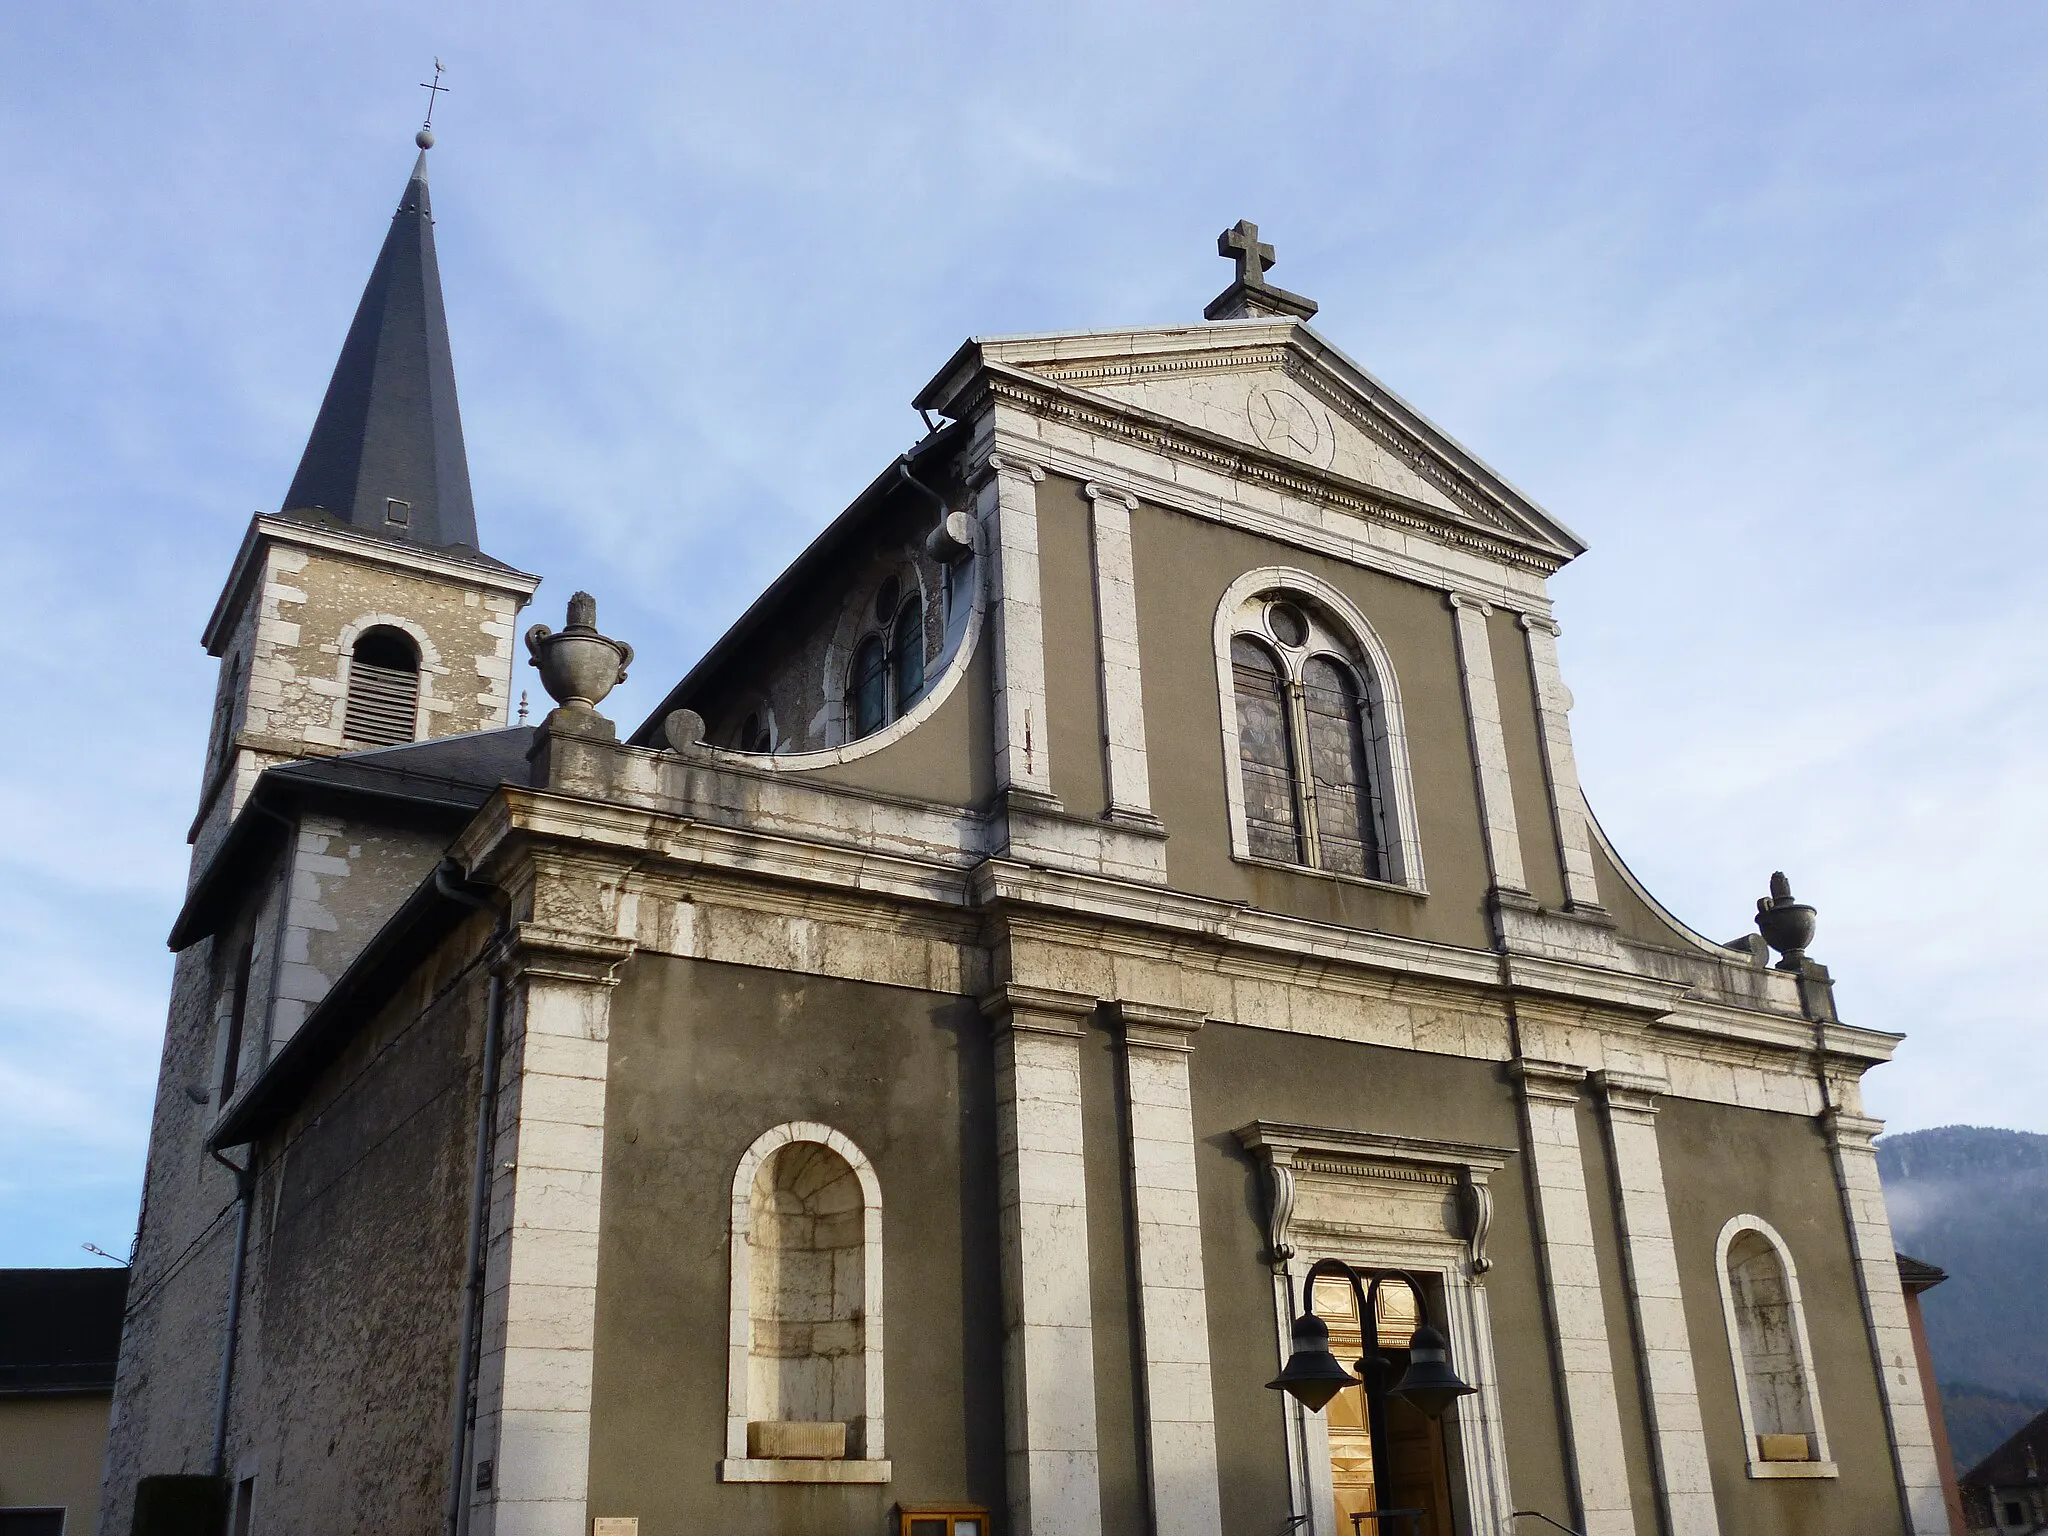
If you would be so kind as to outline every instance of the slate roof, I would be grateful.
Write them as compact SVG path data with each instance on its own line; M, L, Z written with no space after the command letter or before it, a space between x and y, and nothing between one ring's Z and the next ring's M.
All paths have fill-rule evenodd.
M420 151L357 309L307 445L282 507L286 515L325 515L365 532L430 546L477 550L478 538L435 247L424 151ZM408 503L402 525L387 518L388 500Z
M0 1397L110 1392L114 1384L130 1272L126 1267L83 1269L0 1269Z
M174 952L210 935L245 893L247 880L274 856L286 835L291 813L306 806L340 807L373 814L398 824L445 828L452 838L502 782L527 783L527 760L538 728L517 726L338 756L290 762L265 771L210 861L193 884L167 941Z

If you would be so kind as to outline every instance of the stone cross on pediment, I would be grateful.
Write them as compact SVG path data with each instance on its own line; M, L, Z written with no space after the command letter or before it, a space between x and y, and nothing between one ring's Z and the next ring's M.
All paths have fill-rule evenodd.
M1258 225L1240 219L1235 225L1221 233L1218 238L1218 255L1236 262L1236 283L1249 287L1266 287L1264 273L1275 264L1275 251L1271 244L1258 241Z
M1257 224L1242 219L1218 235L1217 254L1236 263L1236 280L1205 309L1205 319L1216 320L1289 316L1305 319L1317 313L1318 305L1312 300L1269 285L1264 274L1276 263L1273 245L1259 241Z

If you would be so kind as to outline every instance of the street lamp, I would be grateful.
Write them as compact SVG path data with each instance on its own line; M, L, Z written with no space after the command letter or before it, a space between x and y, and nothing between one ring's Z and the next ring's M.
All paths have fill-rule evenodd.
M1398 1276L1415 1295L1420 1320L1410 1342L1410 1362L1399 1383L1386 1395L1402 1397L1430 1419L1440 1419L1457 1398L1478 1390L1460 1380L1450 1366L1446 1337L1427 1321L1426 1293L1414 1278L1398 1270L1373 1275L1368 1286L1355 1268L1341 1260L1326 1257L1312 1265L1304 1280L1304 1305L1292 1324L1293 1352L1279 1376L1266 1386L1289 1393L1310 1412L1320 1412L1341 1390L1362 1380L1369 1366L1388 1364L1380 1354L1375 1303L1384 1280ZM1328 1327L1314 1311L1314 1282L1324 1274L1344 1276L1353 1289L1368 1353L1355 1378L1331 1353ZM1380 1434L1373 1436L1377 1452Z

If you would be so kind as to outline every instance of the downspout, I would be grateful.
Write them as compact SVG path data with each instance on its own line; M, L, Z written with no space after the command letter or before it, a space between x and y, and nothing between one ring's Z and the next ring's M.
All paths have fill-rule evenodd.
M253 1193L255 1158L252 1146L248 1166L239 1166L214 1149L210 1155L235 1175L237 1188L237 1217L222 1354L219 1372L211 1460L213 1477L226 1478L226 1442L247 1248L250 1211Z
M495 967L489 977L472 1173L472 1199L465 1264L459 1364L451 1406L448 1488L444 1506L444 1536L458 1536L464 1522L466 1469L474 1433L490 1186L502 1029L503 982ZM435 888L445 897L479 911L493 904L459 890L449 882L450 863L444 860L435 870ZM502 911L486 952L494 951L510 931L510 913Z

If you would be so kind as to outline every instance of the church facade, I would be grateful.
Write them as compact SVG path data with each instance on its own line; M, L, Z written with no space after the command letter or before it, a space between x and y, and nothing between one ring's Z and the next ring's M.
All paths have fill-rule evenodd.
M1578 787L1548 577L1583 550L1573 535L1320 336L1249 224L1224 233L1238 275L1199 323L969 340L916 398L933 430L883 470L634 730L602 712L632 656L581 593L524 644L557 706L535 726L514 720L519 619L539 580L481 552L455 402L422 150L283 510L254 519L204 637L221 679L185 906L117 1396L103 1530L165 1530L195 1509L241 1532L897 1533L901 1536L1496 1536L1554 1525L1593 1536L1937 1533L1948 1523L1858 1081L1897 1041L1838 1019L1805 908L1779 879L1744 940L1713 942L1664 911L1609 846ZM1317 1394L1268 1389L1322 1346L1352 1374ZM1447 1404L1407 1390L1433 1370L1468 1389Z

